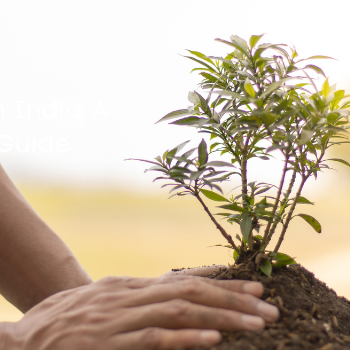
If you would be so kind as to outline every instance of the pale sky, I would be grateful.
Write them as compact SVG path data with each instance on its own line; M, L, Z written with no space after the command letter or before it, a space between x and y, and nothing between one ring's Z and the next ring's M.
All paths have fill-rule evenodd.
M294 45L301 58L319 54L335 57L338 61L317 61L330 78L331 83L338 82L338 87L350 87L349 48L347 41L349 30L347 1L267 1L254 0L248 1L166 0L107 1L67 0L55 1L13 1L0 3L0 159L5 168L16 181L29 183L110 186L128 189L155 190L158 186L151 183L152 175L143 173L146 164L123 161L127 157L151 159L167 149L192 138L193 148L199 140L193 129L153 123L169 112L189 106L187 99L188 91L195 89L200 79L195 73L189 74L195 63L180 56L186 54L186 49L197 50L209 55L225 55L228 51L225 45L215 42L214 38L228 39L232 33L249 40L250 35L266 33L264 41Z

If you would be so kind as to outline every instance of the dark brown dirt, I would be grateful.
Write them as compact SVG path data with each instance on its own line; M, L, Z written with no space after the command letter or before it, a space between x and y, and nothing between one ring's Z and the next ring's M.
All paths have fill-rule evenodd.
M208 277L218 279L238 279L260 281L265 288L263 299L279 308L281 316L277 323L266 325L266 329L259 333L249 332L243 332L223 333L223 344L210 349L215 350L296 350L302 349L335 350L350 349L350 303L347 299L340 297L324 283L315 278L313 274L299 265L294 265L274 270L271 277L267 277L256 271L255 263L248 263L248 265L238 265L226 270L221 270Z

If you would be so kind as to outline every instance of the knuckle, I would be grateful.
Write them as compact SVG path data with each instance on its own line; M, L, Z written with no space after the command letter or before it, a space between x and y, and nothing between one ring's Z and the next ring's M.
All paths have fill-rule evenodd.
M106 276L108 277L105 277L96 282L98 284L107 285L111 285L109 284L115 283L118 278L119 277L110 276Z
M179 288L182 293L183 294L187 296L197 296L197 295L202 293L203 291L202 284L203 283L198 280L194 279L187 279L180 282L180 288Z
M99 312L94 312L92 311L88 313L87 320L87 324L92 325L100 325L107 322L109 319L108 314L103 313Z
M115 300L117 296L111 293L106 293L102 292L93 296L91 303L94 304L101 304L106 305L104 304L109 304Z
M160 348L161 338L161 333L160 329L154 328L147 328L149 329L145 329L141 338L141 344L143 344L144 348L147 349L151 350L155 350Z
M168 314L172 317L178 318L182 318L186 316L190 313L191 305L191 303L181 299L175 299L170 302L169 303L167 310Z

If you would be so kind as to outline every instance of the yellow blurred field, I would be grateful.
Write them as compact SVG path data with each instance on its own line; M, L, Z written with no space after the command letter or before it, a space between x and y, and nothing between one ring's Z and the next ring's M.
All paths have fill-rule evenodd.
M111 275L158 276L173 268L232 263L233 259L226 248L216 247L208 247L215 244L225 243L201 207L190 197L174 198L168 201L166 192L161 196L156 197L111 191L85 191L62 189L27 188L22 186L21 191L31 204L44 219L65 241L94 280ZM317 205L305 208L306 212L317 217L323 225L323 233L319 235L300 219L293 221L281 251L296 256L297 260L312 271L342 295L350 297L350 278L344 279L343 274L350 266L348 257L350 253L349 245L350 241L348 225L348 208L350 208L350 191L341 189L337 192L317 193ZM21 313L4 300L0 298L0 321L15 321L21 317ZM238 226L227 226L233 236L238 232ZM345 181L340 178L337 174L334 181Z

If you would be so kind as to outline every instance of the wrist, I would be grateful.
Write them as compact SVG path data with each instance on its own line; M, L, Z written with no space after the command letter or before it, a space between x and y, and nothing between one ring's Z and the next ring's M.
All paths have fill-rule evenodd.
M16 336L16 329L17 323L1 322L0 325L0 350L9 350L7 349L16 350L20 350L21 348L20 341L19 337Z

